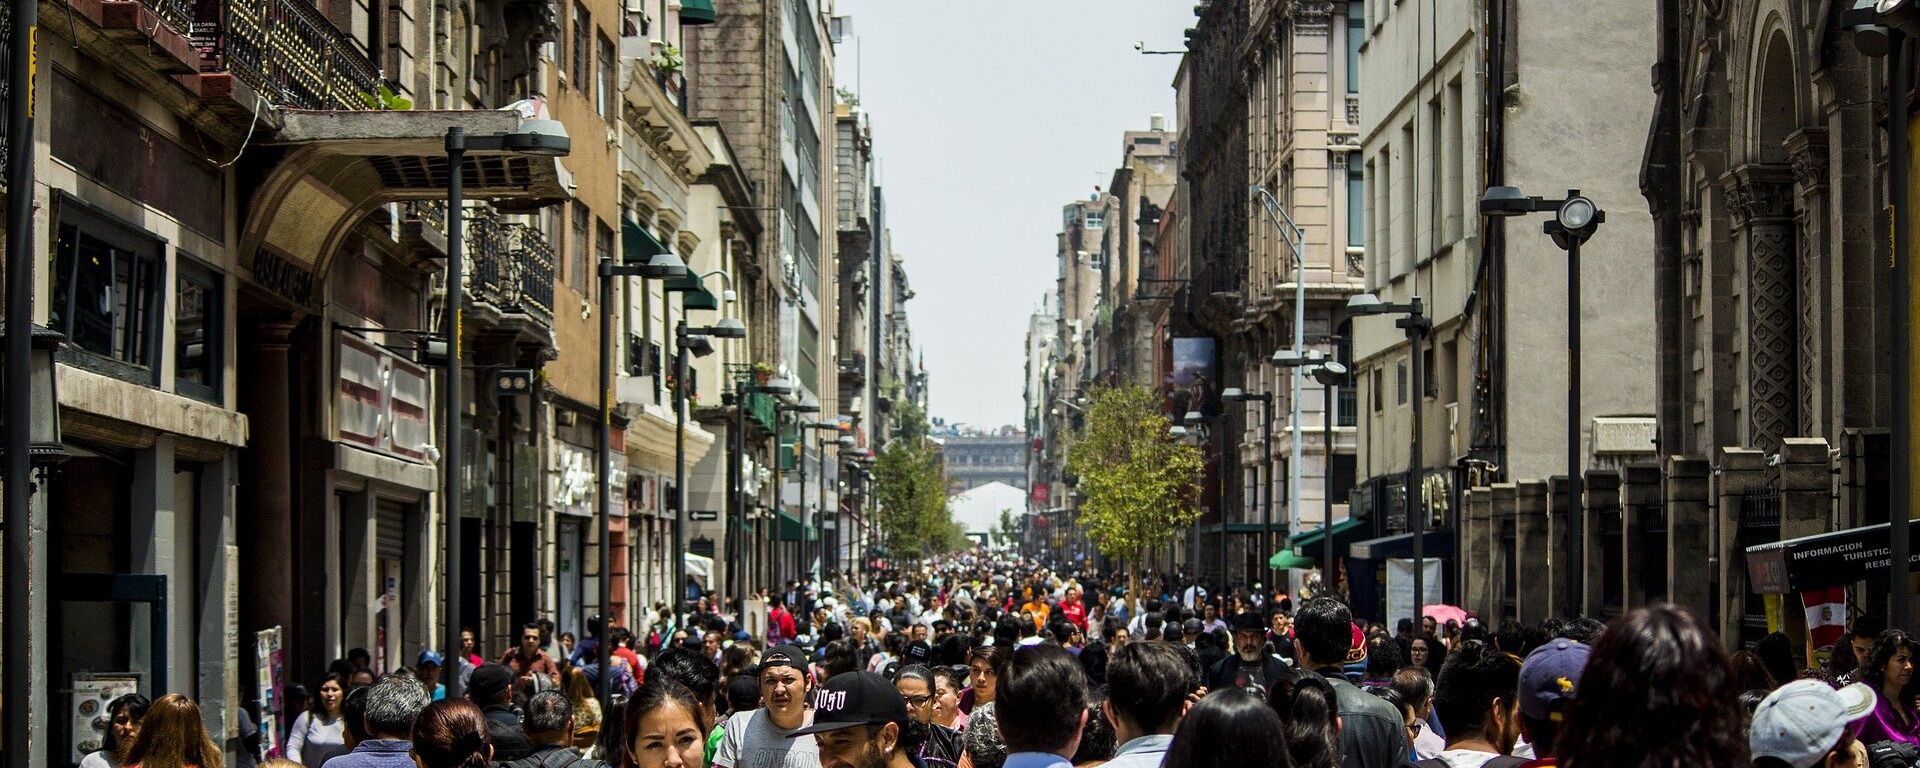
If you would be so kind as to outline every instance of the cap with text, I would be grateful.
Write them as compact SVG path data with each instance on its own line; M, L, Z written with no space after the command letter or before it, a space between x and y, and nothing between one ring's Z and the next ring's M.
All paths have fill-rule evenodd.
M838 674L813 691L813 723L790 734L796 736L833 731L851 727L905 721L908 717L905 700L895 685L879 674L861 671Z

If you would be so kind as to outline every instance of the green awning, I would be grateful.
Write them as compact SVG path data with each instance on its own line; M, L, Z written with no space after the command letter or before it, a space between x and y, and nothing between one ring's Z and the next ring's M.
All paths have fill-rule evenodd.
M717 17L713 0L682 0L679 18L681 23L685 25L699 25L716 23Z
M684 292L684 308L690 310L719 310L719 302L711 292L705 289L699 277L691 273L685 276L668 280L663 287L670 292Z
M1313 569L1319 567L1314 559L1300 555L1289 549L1284 549L1270 557L1269 568L1278 569Z
M641 224L629 218L623 218L622 224L621 263L630 264L642 264L650 262L655 256L671 252L670 249L656 238Z
M805 541L818 541L818 530L811 525L803 526L798 517L785 511L780 511L778 515L778 523L776 537L776 541L791 542L801 541L804 529Z
M1313 547L1319 547L1328 529L1324 526L1290 538L1286 543L1286 549L1296 549L1302 551L1313 551ZM1368 524L1366 520L1350 518L1336 523L1331 528L1337 546L1344 540L1349 540Z

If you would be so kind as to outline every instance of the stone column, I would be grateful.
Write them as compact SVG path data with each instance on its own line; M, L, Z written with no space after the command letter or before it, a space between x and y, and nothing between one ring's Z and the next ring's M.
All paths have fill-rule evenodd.
M1745 276L1743 310L1746 408L1745 443L1768 452L1776 449L1781 439L1799 430L1799 318L1796 309L1797 280L1796 231L1791 169L1785 165L1747 164L1731 172L1723 180L1735 232L1746 258L1741 266Z
M242 357L247 383L239 388L241 410L248 416L249 445L241 454L241 482L237 532L242 561L259 567L242 568L239 586L241 646L249 648L253 633L276 625L282 627L286 669L295 670L315 669L327 660L299 657L297 639L305 622L295 620L297 604L295 554L293 429L291 396L294 391L288 360L295 323L244 321L240 325L248 331ZM242 661L251 670L252 653L242 653Z
M1514 559L1516 619L1526 624L1535 624L1550 616L1551 604L1548 596L1552 583L1549 576L1547 514L1548 486L1543 481L1525 481L1516 484L1515 509L1516 537Z
M1672 456L1666 462L1667 564L1666 599L1703 614L1710 604L1711 593L1710 576L1704 568L1697 567L1703 554L1712 551L1709 539L1709 463L1704 459Z
M1622 524L1622 592L1623 610L1641 606L1665 590L1665 582L1650 583L1646 561L1650 558L1665 558L1665 550L1645 551L1644 538L1649 531L1663 529L1665 512L1661 506L1662 486L1662 466L1650 462L1626 465L1622 473L1620 488Z
M240 628L234 623L240 565L235 544L235 489L237 485L238 450L225 450L220 460L202 465L197 492L199 564L196 602L200 607L196 629L199 652L197 693L206 727L215 740L225 745L230 761L239 748L239 727L233 715L241 698L240 655L251 655L251 643L243 644Z
M1742 500L1748 495L1766 489L1766 457L1761 451L1743 448L1727 447L1720 450L1716 493L1718 512L1718 538L1714 543L1719 611L1715 626L1723 641L1732 644L1738 642L1747 587L1745 554L1740 542Z
M1833 338L1833 313L1827 310L1830 260L1826 246L1831 240L1832 223L1828 214L1828 146L1826 128L1804 128L1787 136L1787 146L1794 190L1800 202L1795 220L1798 233L1796 294L1797 298L1798 410L1798 435L1826 435L1838 407L1827 384L1833 367L1827 340Z
M1545 552L1547 590L1547 615L1564 618L1572 616L1578 607L1575 586L1577 575L1573 571L1573 549L1578 540L1572 528L1573 518L1571 484L1567 476L1555 476L1548 479L1546 548Z
M1582 548L1579 615L1599 618L1607 606L1607 551L1604 545L1605 520L1621 520L1620 495L1620 472L1609 470L1589 470L1585 476L1583 501L1585 512L1577 546Z
M1828 444L1823 438L1788 438L1782 441L1779 469L1780 511L1780 539L1791 539L1833 530L1832 474ZM1805 613L1799 609L1797 596L1788 596L1784 631L1798 643L1806 638ZM1808 655L1815 649L1807 648Z
M152 648L147 642L155 616L153 611L136 608L129 612L130 636L139 640L131 644L132 668L154 669L156 657L164 658L169 691L196 697L197 671L194 666L192 612L195 605L193 583L197 574L183 571L183 566L192 562L192 541L181 537L181 520L186 511L177 509L175 486L175 437L169 433L156 436L153 446L134 452L129 543L135 572L166 577L166 610L167 648Z
M1488 537L1491 550L1487 596L1489 608L1488 623L1493 627L1510 617L1508 603L1518 599L1513 584L1517 563L1517 553L1506 532L1516 525L1517 487L1514 483L1496 483L1490 487L1489 511L1490 519Z
M1495 585L1500 582L1495 581L1494 547L1495 531L1491 515L1492 505L1492 490L1486 487L1470 489L1466 504L1468 535L1463 543L1463 548L1467 555L1463 562L1463 593L1466 607L1491 616Z

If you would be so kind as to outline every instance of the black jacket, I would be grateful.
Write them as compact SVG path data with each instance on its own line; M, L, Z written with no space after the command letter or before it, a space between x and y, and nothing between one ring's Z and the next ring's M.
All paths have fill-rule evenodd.
M1233 654L1219 660L1209 669L1206 684L1209 689L1214 690L1239 686L1243 681L1239 679L1240 660L1237 654ZM1292 678L1293 672L1285 662L1271 655L1263 655L1262 660L1261 680L1255 681L1267 689L1271 689L1276 681Z
M483 708L483 713L486 717L489 735L494 751L493 760L498 763L510 762L527 756L533 752L533 747L521 724L519 714L513 707L504 705L491 705Z
M558 745L549 745L534 747L531 753L517 760L496 762L496 768L607 768L607 764L601 761L585 758L572 749Z
M1411 748L1406 742L1406 729L1399 710L1384 699L1367 693L1346 680L1339 667L1327 667L1316 670L1335 690L1338 713L1341 719L1340 744L1343 768L1398 768L1406 763Z
M964 736L962 732L936 724L929 724L930 732L920 751L919 757L929 766L946 765L956 765L965 749Z

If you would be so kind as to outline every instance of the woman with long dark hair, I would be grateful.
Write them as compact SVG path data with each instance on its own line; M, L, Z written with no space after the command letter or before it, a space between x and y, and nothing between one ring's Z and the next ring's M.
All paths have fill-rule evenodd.
M1688 609L1661 603L1632 611L1613 622L1594 645L1555 744L1561 768L1744 768L1748 763L1747 740L1737 702L1741 692L1719 641Z
M1211 692L1192 707L1181 721L1162 768L1292 768L1285 725L1273 709L1250 689L1234 687Z
M1443 643L1434 635L1428 633L1415 636L1409 643L1409 664L1426 668L1433 677L1437 679L1448 653L1448 646Z
M625 705L622 728L622 750L610 758L610 764L616 768L679 768L703 766L708 733L712 727L704 715L704 710L687 689L662 676L655 676L642 685Z
M1287 751L1293 768L1338 768L1341 763L1339 744L1340 723L1335 691L1325 679L1315 675L1302 675L1295 679L1279 680L1268 692L1268 702L1284 724Z
M296 717L289 732L286 756L308 768L320 768L330 758L350 751L345 741L345 723L341 712L348 684L342 675L329 672L313 688L314 692L307 710Z
M1916 717L1914 702L1916 694L1920 694L1920 686L1915 686L1914 669L1920 647L1913 635L1902 630L1893 629L1883 632L1873 645L1865 663L1858 669L1859 679L1873 688L1878 695L1878 701L1871 716L1862 722L1859 741L1868 744L1889 740L1912 744L1920 742L1920 717Z
M152 704L147 698L137 693L128 693L109 701L105 712L107 723L101 748L86 755L80 763L80 768L120 768L127 752L137 738L142 720Z
M489 768L494 752L485 716L478 706L465 699L445 699L431 704L417 715L413 725L411 754L420 768Z

